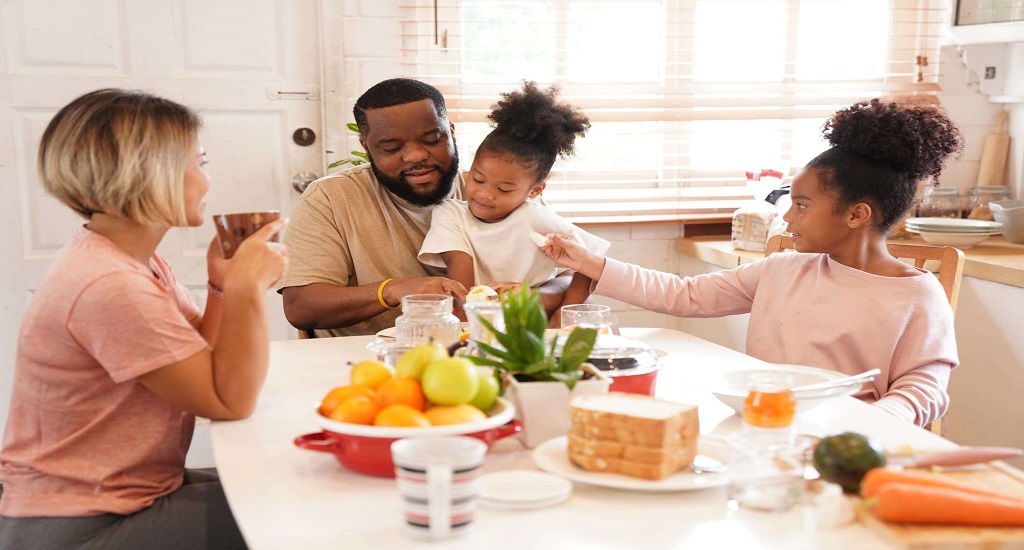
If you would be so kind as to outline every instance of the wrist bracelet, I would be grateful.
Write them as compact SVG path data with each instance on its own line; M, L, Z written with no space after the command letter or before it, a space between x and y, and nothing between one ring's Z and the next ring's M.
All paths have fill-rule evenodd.
M383 307L387 309L391 309L395 307L390 305L384 300L383 295L383 291L386 285L392 281L392 278L389 278L382 281L377 290L377 297L379 302Z
M224 294L223 293L223 289L217 285L209 281L208 280L207 286L209 294L210 294L219 299L223 299Z

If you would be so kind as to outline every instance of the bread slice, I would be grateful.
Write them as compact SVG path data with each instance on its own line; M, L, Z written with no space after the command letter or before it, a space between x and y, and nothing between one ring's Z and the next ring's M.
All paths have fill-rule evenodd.
M681 446L665 447L649 447L625 444L612 441L587 439L574 434L568 434L568 452L581 456L621 459L627 461L639 463L676 465L677 469L692 463L697 453L696 444L685 444Z
M624 474L628 476L656 481L671 476L683 467L669 463L656 463L638 462L616 458L607 458L589 455L581 455L570 451L568 456L571 461L582 468L589 471Z
M570 402L570 434L591 440L611 441L628 445L671 449L687 447L695 448L699 427L697 406L663 400L641 395L617 392L603 394L578 396Z

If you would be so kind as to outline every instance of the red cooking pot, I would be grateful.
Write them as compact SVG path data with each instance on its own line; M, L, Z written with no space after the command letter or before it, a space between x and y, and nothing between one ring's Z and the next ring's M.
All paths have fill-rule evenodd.
M390 447L392 442L405 438L463 435L481 439L490 448L494 441L522 432L522 423L514 419L515 407L502 397L497 402L484 420L459 424L425 427L382 427L341 422L324 417L318 412L319 402L315 407L313 413L314 418L323 431L298 436L294 441L295 446L305 449L332 453L340 464L353 471L380 477L395 477Z
M615 335L600 335L587 361L610 377L612 381L608 390L653 396L655 391L657 375L661 365L661 355L642 342Z

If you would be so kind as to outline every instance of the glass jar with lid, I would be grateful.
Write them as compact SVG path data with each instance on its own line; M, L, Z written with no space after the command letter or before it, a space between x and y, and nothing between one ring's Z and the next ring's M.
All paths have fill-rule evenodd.
M969 198L965 213L967 218L983 220L994 221L994 218L989 207L989 202L1010 199L1010 192L1008 186L980 186L969 189Z
M415 294L402 297L402 314L395 320L396 338L399 344L406 345L414 345L428 342L432 339L448 347L459 341L460 321L453 313L453 299L449 296L437 294Z
M961 218L961 209L959 191L955 188L933 187L924 188L923 199L919 209L919 215L922 217L938 217Z

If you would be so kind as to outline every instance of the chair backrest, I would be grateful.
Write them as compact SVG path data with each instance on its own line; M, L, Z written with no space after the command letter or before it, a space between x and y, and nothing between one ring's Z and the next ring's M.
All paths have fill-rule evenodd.
M305 339L316 338L315 333L311 330L298 329L298 339Z
M888 243L888 249L890 254L898 259L912 259L914 266L922 269L931 268L931 265L926 266L926 262L931 261L937 262L938 269L934 272L945 292L951 308L955 315L964 264L964 253L955 247L893 243ZM786 235L775 235L769 239L766 246L765 255L793 248L792 240Z
M890 254L898 259L912 259L915 267L926 269L926 262L932 260L938 262L938 269L934 273L943 287L952 310L955 315L964 264L964 255L962 251L954 247L944 246L920 245L889 243L888 248ZM775 235L768 240L764 256L777 252L793 248L792 240L786 235ZM925 428L938 435L942 435L942 424L941 419L937 419Z

